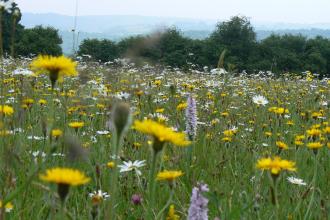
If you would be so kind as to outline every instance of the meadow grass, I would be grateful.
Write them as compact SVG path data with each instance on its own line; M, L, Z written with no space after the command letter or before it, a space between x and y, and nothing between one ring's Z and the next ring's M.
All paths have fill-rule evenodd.
M187 219L192 189L200 182L207 184L210 190L204 195L208 199L209 219L305 219L329 219L330 204L329 113L329 80L318 80L311 75L299 77L286 75L281 77L267 76L239 76L202 74L167 70L162 72L156 69L138 69L131 67L116 68L92 63L80 63L78 69L79 77L65 78L62 83L58 82L52 91L48 75L26 75L30 60L4 62L1 83L1 105L9 105L15 112L11 115L1 114L1 157L0 199L13 205L11 212L2 209L1 219L67 219L101 219L110 218L110 210L114 210L114 219L155 219L160 210L165 210L157 216L165 220L170 206L165 206L173 189L173 197L170 202L175 208L175 213L182 219ZM151 119L179 131L186 131L185 109L177 109L178 104L186 102L189 93L196 99L198 117L197 134L191 145L191 159L186 147L179 147L167 142L156 161L156 172L163 170L177 170L185 173L173 182L155 181L155 197L152 205L148 188L152 156L152 138L130 127L123 136L117 159L113 153L115 136L112 109L119 102L129 103L133 120ZM40 174L53 167L67 167L78 169L91 179L87 184L70 188L62 212L56 184L44 182L39 178ZM276 156L295 162L296 172L283 171L276 178L278 195L274 195L271 171L256 169L258 159ZM120 172L116 186L116 198L99 199L88 195L95 190L111 193L111 178L122 162L146 160L146 165L140 168L141 176L136 171ZM262 106L252 102L255 95L262 95L270 102ZM307 185L292 184L287 179L290 175L302 179ZM321 142L323 147L313 151L307 147L307 142ZM312 128L320 130L323 134L313 137L306 132ZM82 127L75 129L68 126L69 122L85 122ZM288 150L281 150L275 144L280 140L288 146ZM51 135L52 129L59 129L64 133L57 138ZM131 199L134 194L143 199L134 204ZM283 113L271 111L271 107L284 108ZM297 135L305 135L300 146L297 141ZM23 68L20 74L15 74L18 68ZM108 166L108 162L116 162L114 166ZM278 198L278 208L273 202Z

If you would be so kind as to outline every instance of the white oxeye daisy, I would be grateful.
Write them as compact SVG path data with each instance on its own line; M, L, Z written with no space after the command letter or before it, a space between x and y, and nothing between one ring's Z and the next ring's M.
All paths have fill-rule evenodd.
M140 170L138 169L146 165L145 162L145 160L139 161L137 160L133 162L131 161L126 162L124 161L122 165L118 165L118 166L120 169L121 174L123 172L135 171L137 175L141 175L142 174Z
M288 177L287 180L291 183L297 185L303 185L304 186L308 184L306 183L301 179L297 178L290 176L292 177Z
M106 192L102 192L102 190L97 190L99 191L95 191L91 193L89 193L89 197L91 198L93 204L96 205L103 201L104 200L108 199L111 196Z
M99 135L106 135L110 133L110 132L106 130L101 130L103 131L97 131L95 132Z
M268 104L268 100L263 96L259 95L255 96L254 95L253 99L252 99L255 104L261 105L265 106L264 105Z
M122 100L127 100L130 96L130 94L125 92L120 92L116 94L115 97L116 98Z

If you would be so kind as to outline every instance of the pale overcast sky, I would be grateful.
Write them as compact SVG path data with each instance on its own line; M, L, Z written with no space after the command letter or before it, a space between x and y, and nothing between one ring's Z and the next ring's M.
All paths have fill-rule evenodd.
M330 0L78 0L78 15L135 15L158 16L181 17L204 19L227 19L231 16L241 14L249 17L254 21L265 21L301 23L330 23ZM75 15L75 4L76 0L16 0L23 12L44 13L53 12L68 15Z

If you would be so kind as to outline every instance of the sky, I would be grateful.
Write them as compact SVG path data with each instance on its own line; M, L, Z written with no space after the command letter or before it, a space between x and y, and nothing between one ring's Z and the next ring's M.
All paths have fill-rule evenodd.
M299 23L330 23L330 0L92 0L16 0L23 13L25 12L40 13L57 13L67 15L75 15L76 1L78 1L78 15L141 15L150 16L173 17L180 17L202 19L223 20L235 15L244 15L248 17L253 21L262 22L276 22Z

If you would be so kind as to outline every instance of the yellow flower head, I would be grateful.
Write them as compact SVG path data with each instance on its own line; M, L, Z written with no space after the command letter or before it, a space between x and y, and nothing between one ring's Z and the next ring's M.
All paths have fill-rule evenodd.
M157 113L163 113L165 109L163 108L158 108L154 111Z
M135 95L137 95L139 97L143 95L144 94L143 90L137 90L136 92L135 90Z
M34 102L34 100L30 98L26 98L21 102L24 104L29 106L33 104Z
M311 143L307 143L307 147L311 149L318 149L323 147L323 144L319 142L309 142Z
M270 170L273 175L278 175L282 170L295 171L296 171L295 164L296 163L291 161L285 160L283 160L279 157L275 157L274 159L270 158L263 158L259 160L258 161L256 166L258 169L265 170Z
M58 184L75 186L85 184L89 182L91 178L86 177L83 173L78 170L67 168L62 168L56 167L58 168L54 168L46 170L46 174L41 174L40 173L39 178L44 181Z
M107 167L112 169L113 168L115 167L115 163L112 161L111 161L107 163Z
M319 137L321 135L322 131L319 129L313 128L311 129L310 129L306 131L308 136L309 137Z
M157 174L157 178L156 179L160 181L164 181L162 180L169 181L173 181L184 174L183 173L182 171L165 171L167 170L160 172Z
M229 113L227 112L223 112L222 111L221 116L225 117L229 116Z
M51 136L57 138L63 135L63 134L62 130L58 129L53 129L51 132Z
M330 134L330 126L328 126L323 129L324 134Z
M265 135L268 137L272 136L272 132L265 132Z
M231 142L232 140L232 138L230 137L223 137L221 140L224 142Z
M179 111L183 111L185 108L186 110L186 108L188 104L186 103L181 103L177 105L176 109Z
M237 130L231 129L227 130L226 129L223 133L226 137L230 137L234 136L237 132Z
M69 122L69 127L77 129L83 127L84 126L84 122L71 122L70 124Z
M159 87L161 84L161 80L156 80L155 79L154 84Z
M0 105L0 114L4 114L6 116L10 116L14 113L14 109L11 107L7 105Z
M140 121L136 120L134 123L133 128L145 134L151 135L152 136L158 141L162 143L167 142L173 143L174 145L181 146L186 146L190 144L190 141L187 140L184 132L176 132L171 128L165 126L157 122L153 121L149 119L144 119L146 120Z
M167 216L166 219L167 220L179 220L180 218L179 216L175 214L175 209L174 205L170 205L169 211Z
M53 88L57 80L61 82L63 81L63 77L66 76L76 76L77 74L76 68L77 64L77 63L66 57L62 55L63 56L56 57L44 55L41 55L31 63L30 68L38 74L48 74Z
M40 55L32 62L30 66L33 71L36 71L37 74L43 73L54 74L58 74L58 76L76 76L77 74L76 68L77 64L77 63L71 60L71 59L64 56L55 57L46 55Z
M287 150L288 149L288 145L281 141L276 141L276 146L280 148L281 149Z
M47 101L45 99L41 99L37 102L41 105L42 105L42 106L47 104Z

